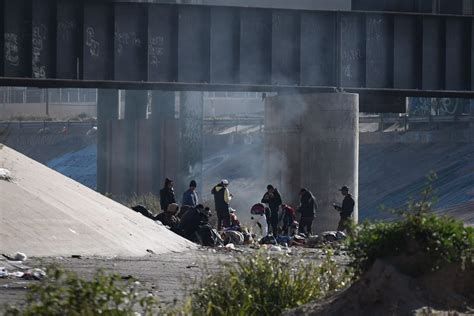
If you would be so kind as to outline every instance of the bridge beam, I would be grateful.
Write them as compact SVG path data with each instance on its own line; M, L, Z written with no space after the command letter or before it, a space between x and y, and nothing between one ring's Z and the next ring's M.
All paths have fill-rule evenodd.
M298 195L299 189L305 187L313 193L318 201L318 207L312 233L336 229L338 224L339 216L332 206L333 202L341 203L342 197L338 190L343 185L349 186L356 202L353 218L358 219L357 199L358 195L358 95L344 93L320 94L292 95L281 95L267 98L265 105L265 174L267 181L275 185L280 189L285 201L292 201L293 205L298 205L299 201Z

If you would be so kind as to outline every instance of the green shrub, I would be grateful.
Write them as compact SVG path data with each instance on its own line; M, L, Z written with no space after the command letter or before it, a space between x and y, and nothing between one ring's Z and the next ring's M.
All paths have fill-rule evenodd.
M317 299L320 299L346 286L351 276L347 270L338 268L330 253L319 267L312 263L296 262L287 257L280 256L276 257L263 253L259 253L255 255L246 255L240 258L236 263L226 264L224 269L219 273L212 275L201 284L201 288L193 293L190 300L188 313L195 315L278 315L286 309L296 307Z
M22 308L12 307L7 308L6 316L20 315L31 316L79 315L86 316L99 315L132 315L136 312L146 315L155 315L158 307L156 300L151 296L140 292L138 282L132 279L125 281L121 280L120 276L115 274L108 275L99 270L90 281L80 278L75 273L56 268L47 270L48 278L30 287L27 296L26 304Z
M354 235L349 240L348 247L349 253L352 257L352 266L360 272L367 270L376 259L385 258L404 272L413 275L418 275L430 271L436 270L447 264L455 262L463 263L473 261L474 237L474 229L470 227L465 227L462 222L446 217L441 217L432 213L432 198L433 189L430 183L423 192L420 201L409 201L404 210L395 212L401 215L401 220L390 222L365 222L356 229ZM434 176L429 176L430 182L434 180Z

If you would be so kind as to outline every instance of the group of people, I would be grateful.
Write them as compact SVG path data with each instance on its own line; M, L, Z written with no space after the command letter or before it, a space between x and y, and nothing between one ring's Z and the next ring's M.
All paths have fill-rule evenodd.
M160 191L160 204L163 212L154 217L176 233L192 241L205 245L213 245L215 241L236 238L242 241L252 238L251 232L242 228L235 212L230 206L233 196L228 190L229 180L223 179L211 189L215 204L215 212L217 216L217 230L209 222L212 210L199 203L199 198L196 191L197 183L193 179L189 184L189 188L183 193L181 207L177 203L172 180L167 178L164 187ZM318 207L317 201L312 192L303 187L299 192L299 206L295 208L283 203L282 197L277 188L269 184L260 202L253 205L250 211L252 224L255 233L259 233L263 236L293 236L297 234L312 235L312 227ZM345 231L350 227L351 219L355 204L347 186L343 186L340 190L344 198L341 205L333 204L334 208L341 213L337 231Z

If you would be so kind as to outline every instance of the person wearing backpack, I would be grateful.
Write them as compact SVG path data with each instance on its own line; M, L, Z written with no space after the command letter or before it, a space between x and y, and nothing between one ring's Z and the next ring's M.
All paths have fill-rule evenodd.
M300 205L298 211L301 215L300 223L299 224L300 232L302 232L308 236L312 234L312 226L315 214L315 210L317 209L317 203L315 198L311 192L305 188L300 189Z

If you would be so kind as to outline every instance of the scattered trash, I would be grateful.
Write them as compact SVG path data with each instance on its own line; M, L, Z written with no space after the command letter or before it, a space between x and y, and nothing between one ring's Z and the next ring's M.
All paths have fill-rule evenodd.
M5 181L11 182L13 179L9 170L2 168L0 168L0 180L4 180Z
M37 268L33 269L31 269L27 271L23 274L21 278L28 280L41 280L45 278L46 276L46 272L41 269Z
M197 265L189 265L185 267L188 269L193 268L199 268L199 266Z
M15 262L21 263L23 261L27 260L27 255L21 252L17 252L18 253L14 253L16 254L12 256L7 254L2 254L2 256L8 260L13 261L17 261Z
M230 243L226 245L225 248L229 249L234 250L236 249L234 244L232 243Z
M155 252L154 251L150 249L146 249L146 253L147 252L151 254L155 254Z
M15 271L11 273L9 273L9 276L12 276L18 278L23 278L23 277L25 273L20 271Z
M279 246L273 245L269 247L269 250L275 252L282 252L282 248Z
M17 252L14 257L14 260L17 261L23 261L27 260L27 258L26 254L25 254L21 252Z

